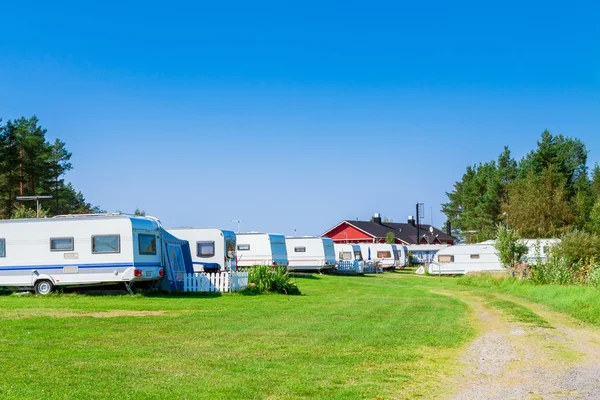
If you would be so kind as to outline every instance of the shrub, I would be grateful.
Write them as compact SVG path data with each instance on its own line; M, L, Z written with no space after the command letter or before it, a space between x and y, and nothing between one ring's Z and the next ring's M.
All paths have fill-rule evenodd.
M561 242L556 245L552 250L553 254L554 254L561 258L565 258L568 263L575 264L580 262L589 263L595 260L600 260L600 237L598 234L585 232L579 230L575 230L561 236Z
M495 246L500 260L504 268L508 268L515 269L521 262L521 261L528 250L527 246L520 241L520 237L518 231L511 230L500 224L497 228L497 234L495 242Z
M301 292L295 283L291 281L291 278L286 268L281 267L277 267L273 270L270 266L263 265L252 267L249 271L249 287L251 292L262 292L260 293L272 292L291 295L300 295Z

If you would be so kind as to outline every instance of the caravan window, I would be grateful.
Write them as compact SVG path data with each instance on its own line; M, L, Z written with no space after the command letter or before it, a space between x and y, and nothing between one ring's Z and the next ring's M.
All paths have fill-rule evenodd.
M0 257L6 257L6 250L5 243L5 239L0 239Z
M542 250L542 254L548 255L550 251L550 247L548 246L543 246Z
M438 261L441 263L447 263L454 262L454 256L452 255L439 255L438 257Z
M237 246L237 250L240 251L249 251L250 249L250 245L246 244L241 244Z
M197 242L197 256L203 258L207 258L214 257L215 255L215 242L213 241L204 241L202 242Z
M151 234L138 234L139 250L139 255L156 255L157 251L156 236Z
M391 258L391 252L389 251L378 251L377 254L377 258Z
M70 237L72 238L51 238L50 241L50 250L53 251L73 251L74 249L74 238Z
M116 253L120 253L120 235L96 235L92 237L92 253L95 254Z
M361 261L363 260L361 251L355 251L354 254L356 260Z
M478 254L471 254L470 257L472 259L480 259L480 255Z
M352 260L352 253L350 252L340 252L339 255L339 259L346 261L347 259L348 261Z
M294 252L306 252L306 247L295 247L294 250Z

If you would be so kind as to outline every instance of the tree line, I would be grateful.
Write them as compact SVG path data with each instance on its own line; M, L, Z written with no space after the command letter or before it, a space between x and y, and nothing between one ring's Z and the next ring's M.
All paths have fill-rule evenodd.
M483 241L494 237L499 224L519 231L523 237L536 238L556 237L566 232L577 230L600 234L600 166L596 165L590 170L587 164L588 150L581 140L560 135L553 135L545 129L535 148L519 161L513 158L508 147L494 160L467 167L462 179L454 184L454 190L447 194L448 202L442 205L442 210L457 231L468 241Z
M66 214L79 214L104 212L100 208L87 202L83 194L75 189L71 183L65 181L65 174L73 168L70 162L72 154L68 151L64 142L59 139L49 142L46 137L47 130L40 126L36 115L29 118L23 117L3 123L0 118L0 217L4 219L22 217L36 217L35 202L26 204L17 200L17 196L30 196L49 195L53 198L42 202L42 216L50 216Z

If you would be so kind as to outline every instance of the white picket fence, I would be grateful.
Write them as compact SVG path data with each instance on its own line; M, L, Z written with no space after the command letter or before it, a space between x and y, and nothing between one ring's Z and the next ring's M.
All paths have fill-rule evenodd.
M236 292L245 289L248 285L248 272L227 272L209 273L202 273L186 274L184 278L184 292Z

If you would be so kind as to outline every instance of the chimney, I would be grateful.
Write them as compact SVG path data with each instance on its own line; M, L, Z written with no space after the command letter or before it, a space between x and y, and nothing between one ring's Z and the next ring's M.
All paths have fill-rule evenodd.
M451 223L452 222L448 221L446 223L446 231L447 235L452 236L452 230Z
M381 225L382 224L382 220L380 215L379 213L375 213L373 217L373 222L374 222Z
M412 225L414 227L416 226L416 222L414 216L408 216L408 224Z

